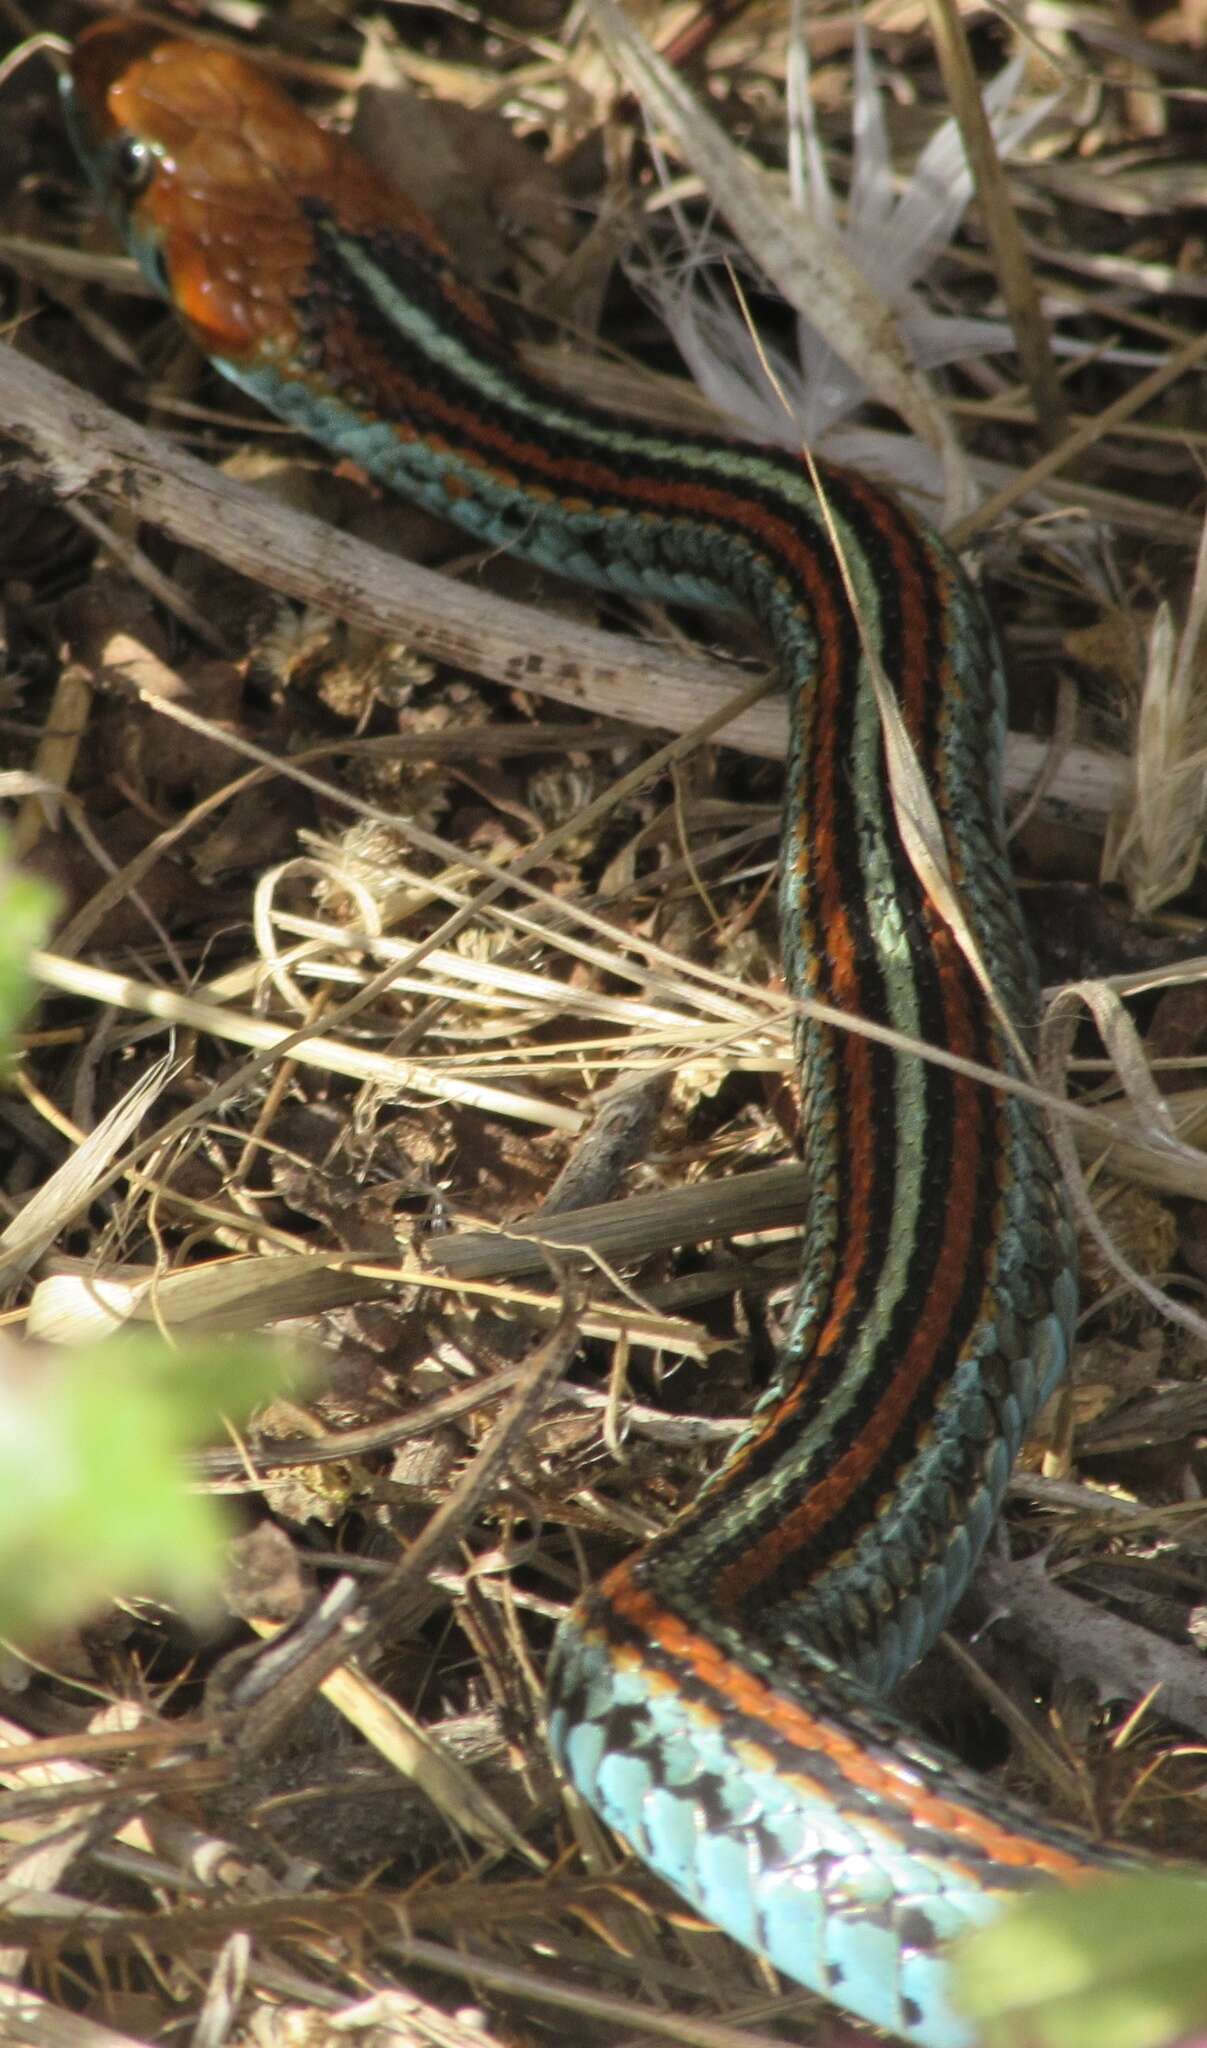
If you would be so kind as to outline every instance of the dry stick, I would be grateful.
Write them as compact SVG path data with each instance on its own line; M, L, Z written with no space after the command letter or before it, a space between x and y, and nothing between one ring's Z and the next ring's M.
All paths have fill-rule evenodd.
M580 1282L565 1276L556 1257L547 1254L546 1263L562 1287L562 1306L557 1324L523 1366L509 1404L496 1420L474 1458L382 1585L372 1593L368 1602L379 1635L398 1618L402 1602L419 1589L456 1540L481 1501L506 1472L517 1445L525 1438L568 1368L577 1345L584 1297Z
M90 712L93 694L91 678L81 663L70 659L60 672L38 743L33 768L33 774L50 786L68 789ZM43 792L25 798L7 835L10 857L19 862L26 858L43 835L57 807L49 795Z
M291 1630L272 1640L266 1655L253 1659L223 1702L231 1716L229 1731L241 1755L261 1754L350 1652L361 1654L395 1624L403 1604L447 1553L483 1499L504 1474L515 1449L539 1415L568 1366L576 1344L582 1297L576 1286L565 1281L558 1323L519 1371L509 1404L496 1420L474 1458L383 1584L366 1600L333 1611L330 1628L309 1644L301 1664L292 1668L287 1661ZM260 1689L263 1674L271 1678L267 1693ZM308 1615L298 1631L304 1635L311 1619ZM556 1259L546 1258L557 1272Z
M465 1980L477 1993L480 1986L513 1997L521 1996L583 2018L594 2031L606 2020L612 2040L663 2039L683 2048L776 2048L782 2036L771 2037L739 2025L675 2011L658 2011L624 1997L605 1995L593 1986L584 1986L541 1972L450 1948L443 1944L403 1933L385 1943L408 1967L438 1971ZM405 1911L398 1916L405 1923Z
M953 0L926 0L946 90L958 123L980 204L982 222L1035 409L1040 435L1052 447L1066 430L1067 402L1051 355L1041 301L971 59L963 23Z
M273 1439L253 1441L247 1450L220 1446L190 1453L188 1469L194 1479L211 1483L246 1476L249 1456L257 1473L347 1461L378 1454L414 1437L428 1435L471 1412L490 1405L512 1389L526 1368L521 1363L495 1371L488 1379L456 1388L452 1393L432 1399L411 1412L329 1434L317 1439Z
M400 560L268 499L117 414L36 363L0 346L0 428L34 453L39 480L67 499L85 490L121 496L127 509L240 572L383 636L398 635L437 658L527 692L673 732L694 725L702 705L717 705L729 699L734 679L719 663L561 621ZM1124 778L1122 766L1080 748L1064 764L1062 785L1052 794L1098 818L1111 812ZM783 759L786 746L786 708L780 699L752 706L726 728L725 745L766 758ZM1042 757L1042 744L1012 733L1006 775L1012 791L1027 791Z
M63 498L95 491L244 575L385 637L396 634L435 658L525 691L664 730L682 730L733 691L733 675L719 663L554 618L389 555L300 512L289 510L132 422L14 350L0 347L0 428L36 455L39 478ZM752 706L727 734L727 743L768 758L783 758L786 717L781 705Z

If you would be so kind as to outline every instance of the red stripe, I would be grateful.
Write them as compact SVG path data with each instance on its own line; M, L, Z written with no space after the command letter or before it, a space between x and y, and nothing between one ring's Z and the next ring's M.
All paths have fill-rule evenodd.
M809 1779L810 1756L824 1758L851 1787L881 1803L878 1824L928 1828L950 1839L955 1852L972 1850L1007 1868L1031 1870L1068 1881L1089 1874L1079 1857L988 1817L951 1796L941 1796L921 1786L907 1762L872 1754L835 1719L819 1719L798 1701L773 1689L639 1587L626 1563L612 1571L598 1590L628 1630L645 1636L717 1699L712 1709L691 1700L691 1712L733 1734L728 1715L735 1711L799 1753L787 1776L800 1777L805 1798L820 1794L824 1804L833 1805L832 1793ZM681 1690L676 1679L647 1665L637 1650L600 1638L610 1660L620 1667L637 1668L651 1687ZM966 1881L982 1890L994 1890L977 1869L965 1870Z

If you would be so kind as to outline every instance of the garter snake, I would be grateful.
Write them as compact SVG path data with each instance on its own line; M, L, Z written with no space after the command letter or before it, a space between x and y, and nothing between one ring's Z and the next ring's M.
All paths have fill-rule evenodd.
M601 1815L702 1914L807 1987L926 2048L962 2048L970 2033L949 2002L946 1945L1018 1888L1112 1863L1115 1855L1036 1819L914 1736L881 1697L933 1639L962 1590L992 1525L1022 1432L1065 1370L1076 1301L1073 1239L1040 1111L957 1071L813 1021L805 1010L797 1035L810 1201L800 1282L773 1386L727 1463L668 1532L589 1591L561 1627L548 1678L550 1743L565 1772ZM999 648L979 597L939 539L866 478L717 438L647 431L527 375L422 212L241 58L114 21L84 33L64 84L68 116L81 157L147 274L218 369L282 419L482 540L605 590L747 612L774 647L791 707L779 909L789 989L1009 1075L1035 1014L1035 980L1005 855L999 771L1005 711ZM958 900L998 1001L918 877L893 806L874 672L877 661L929 783Z

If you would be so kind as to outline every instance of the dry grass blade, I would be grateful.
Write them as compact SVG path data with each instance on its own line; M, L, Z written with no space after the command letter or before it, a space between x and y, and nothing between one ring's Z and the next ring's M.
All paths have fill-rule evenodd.
M891 311L833 238L818 233L796 208L778 197L647 42L633 22L610 0L588 0L589 11L598 33L652 120L667 128L744 245L748 247L788 302L816 322L837 353L849 361L877 399L895 410L943 461L949 519L965 514L974 497L959 444L941 404L911 364Z
M391 1769L406 1777L446 1817L454 1831L466 1834L494 1855L514 1854L542 1869L546 1860L531 1846L476 1778L414 1718L354 1664L344 1664L321 1683L322 1697L385 1758ZM263 1637L273 1633L265 1624L253 1624Z
M1135 1028L1114 992L1101 984L1085 983L1068 985L1050 1006L1042 1028L1040 1074L1056 1098L1063 1097L1076 1020L1082 1006L1091 1012L1111 1053L1130 1101L1141 1110L1152 1139L1177 1141L1169 1108L1154 1086ZM1089 1194L1067 1116L1057 1106L1051 1117L1052 1139L1070 1192L1079 1226L1095 1241L1110 1267L1166 1321L1176 1324L1207 1346L1207 1319L1151 1282L1117 1246Z
M1178 634L1168 604L1159 604L1150 630L1147 665L1136 724L1132 787L1109 829L1103 856L1103 880L1123 879L1138 913L1149 916L1192 884L1203 849L1207 760L1207 704L1203 689L1205 630L1207 623L1207 524L1199 544L1194 581L1184 625Z
M1052 359L1042 305L1022 233L984 108L960 12L951 0L928 0L928 12L947 90L959 123L976 184L986 233L1034 404L1043 440L1050 444L1056 441L1066 422L1067 404Z
M946 923L978 981L1024 1076L1032 1075L1031 1063L1014 1023L995 990L991 969L975 936L954 883L939 814L893 688L868 628L817 468L806 452L833 548L858 627L865 663L872 681L879 716L894 815L909 862L924 891Z
M14 2048L144 2048L144 2043L130 2033L116 2030L91 2018L67 2010L35 1992L0 1982L0 2017L5 2039Z
M172 1078L176 1062L168 1055L149 1068L87 1136L79 1140L70 1158L47 1179L0 1234L0 1280L6 1285L23 1276L70 1224L90 1205L101 1186L108 1183L114 1159L132 1136Z
M454 1100L501 1114L567 1131L579 1129L580 1117L554 1103L438 1073L423 1065L362 1049L306 1028L291 1030L250 1014L241 1014L123 976L47 953L37 953L30 964L42 986L154 1019L171 1026L204 1032L211 1036L260 1051L268 1059L290 1058L362 1082L371 1082L388 1090Z

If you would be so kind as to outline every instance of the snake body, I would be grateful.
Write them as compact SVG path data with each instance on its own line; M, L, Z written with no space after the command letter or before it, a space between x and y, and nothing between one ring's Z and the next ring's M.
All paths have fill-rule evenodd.
M1028 1102L946 1068L804 1017L797 1034L810 1200L801 1279L773 1385L725 1466L668 1532L593 1588L561 1626L548 1678L553 1753L589 1803L696 1909L799 1982L925 2048L962 2048L971 2035L950 2003L945 1946L1023 1885L1073 1877L1113 1855L1035 1819L915 1737L881 1697L934 1638L967 1580L993 1522L1022 1432L1066 1368L1076 1297L1073 1241L1041 1114ZM861 476L715 438L653 433L553 390L524 372L425 216L241 58L114 21L81 37L65 89L78 151L144 267L218 369L284 420L474 535L583 582L640 597L745 610L774 645L791 709L779 908L789 989L1010 1075L1035 1011L1034 975L1005 856L999 772L1004 719L1001 659L982 602L939 539ZM958 901L998 1002L918 877L894 810L874 678L878 663L927 777Z

